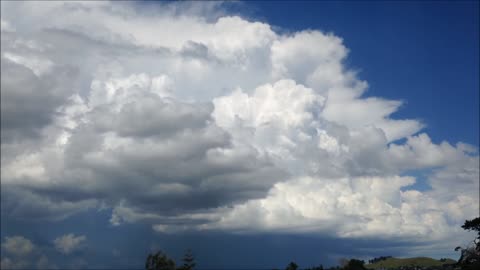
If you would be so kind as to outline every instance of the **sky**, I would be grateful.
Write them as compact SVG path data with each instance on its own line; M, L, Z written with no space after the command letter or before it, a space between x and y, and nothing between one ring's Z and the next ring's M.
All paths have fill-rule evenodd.
M303 267L338 264L340 258L369 259L380 256L422 256L458 258L455 247L468 244L474 236L460 228L464 221L479 215L479 3L475 2L187 2L1 1L1 269L142 269L147 254L160 249L178 261L187 249L192 249L199 269L280 269L293 260Z

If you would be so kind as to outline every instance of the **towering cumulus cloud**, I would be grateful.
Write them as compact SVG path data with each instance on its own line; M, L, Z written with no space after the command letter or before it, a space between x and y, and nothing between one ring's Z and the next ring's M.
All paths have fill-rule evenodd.
M110 209L112 225L138 222L149 223L154 230L171 233L186 230L220 230L230 232L277 232L327 234L342 238L400 238L420 242L442 241L458 236L459 224L478 213L478 149L463 143L434 142L422 130L426 124L416 119L394 119L391 115L401 108L402 101L363 96L369 85L343 64L349 52L341 37L313 30L285 33L275 31L269 24L227 15L218 3L153 3L28 1L24 2L2 2L1 69L1 152L2 216L13 218L59 220L89 209ZM55 241L60 251L68 254L82 239L68 236ZM14 245L11 238L5 248L18 247L23 253L29 245ZM425 179L416 179L418 169L428 173ZM425 181L424 188L416 190L417 181Z

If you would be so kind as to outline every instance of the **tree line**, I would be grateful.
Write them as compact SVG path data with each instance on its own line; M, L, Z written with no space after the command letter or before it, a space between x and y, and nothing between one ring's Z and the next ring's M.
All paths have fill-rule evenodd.
M391 258L393 257L391 256L379 256L381 257L377 257L367 261L371 264L386 260L386 259Z

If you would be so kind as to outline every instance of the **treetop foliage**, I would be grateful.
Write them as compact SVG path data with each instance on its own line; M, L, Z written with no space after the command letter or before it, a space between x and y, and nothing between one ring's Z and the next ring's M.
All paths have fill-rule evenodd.
M466 220L462 228L469 231L477 231L478 235L473 242L473 245L468 246L464 248L460 247L455 248L456 251L461 250L461 254L459 259L457 265L461 267L462 270L467 270L480 269L480 216L471 220Z
M187 250L182 260L184 263L180 268L176 268L174 261L160 251L148 255L146 260L145 267L146 270L193 270L196 264L194 260L193 254L191 250Z

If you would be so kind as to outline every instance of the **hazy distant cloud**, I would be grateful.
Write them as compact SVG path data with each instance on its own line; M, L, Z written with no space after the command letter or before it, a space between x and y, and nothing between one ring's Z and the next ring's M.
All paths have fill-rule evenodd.
M32 242L32 241L22 236L16 235L18 236L7 236L4 240L1 245L2 249L1 269L27 269L31 264L31 257L34 257L36 252L37 248Z
M48 248L37 246L29 239L23 236L16 235L18 236L7 236L1 246L2 250L1 269L58 269L57 265L53 264L44 253Z
M28 239L22 236L13 236L9 237L7 236L2 244L2 249L3 249L7 252L13 255L20 256L22 256L27 255L33 251L35 247L32 242Z
M60 252L67 255L78 249L86 240L86 237L83 235L76 236L73 234L67 234L57 238L53 241L56 249Z
M51 262L47 256L43 255L42 254L38 260L37 259L36 265L35 263L37 269L58 269L57 265L51 263Z
M463 143L433 142L426 133L420 133L425 124L416 119L395 119L392 115L404 106L402 101L363 96L369 85L344 65L349 51L340 36L313 30L279 34L268 24L225 14L217 4L167 4L139 6L131 3L91 2L29 2L2 2L2 161L2 214L10 217L60 219L88 209L99 208L111 210L110 224L119 225L125 222L144 222L163 233L187 230L266 231L327 234L348 237L408 238L418 241L441 241L457 235L457 226L478 211L478 153L476 148ZM69 234L55 240L56 248L67 255L86 238ZM432 171L425 176L431 190L414 190L415 177L408 175L415 170Z
M26 262L22 260L18 260L12 259L8 257L2 257L0 263L1 269L26 269L29 267L29 263Z

